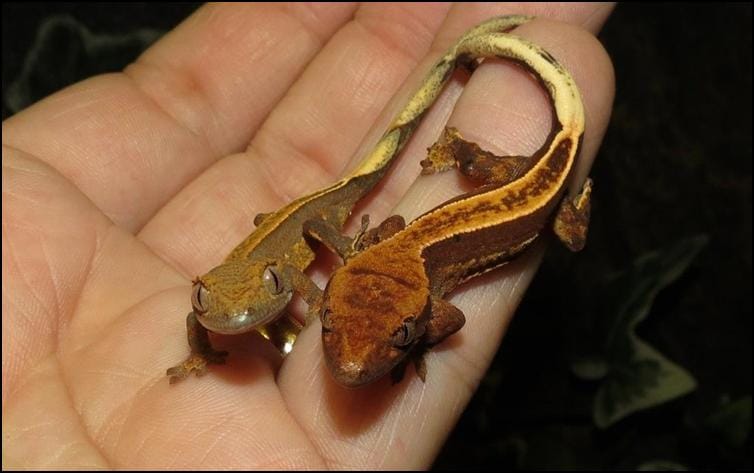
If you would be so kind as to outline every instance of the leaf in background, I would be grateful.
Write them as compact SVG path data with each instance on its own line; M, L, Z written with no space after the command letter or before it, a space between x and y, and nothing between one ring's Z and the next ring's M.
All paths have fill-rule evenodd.
M628 363L612 366L610 374L600 387L595 399L594 416L596 425L602 429L633 413L671 400L693 391L696 387L696 381L686 370L666 358L656 350L633 335L634 356Z
M637 411L658 405L681 396L695 389L696 381L687 371L669 360L656 350L637 337L635 330L638 324L646 318L658 292L673 282L687 269L691 262L708 241L707 236L696 236L678 242L670 247L643 255L636 260L631 268L614 279L605 293L614 297L610 302L618 306L607 310L606 314L612 315L604 347L609 370L596 395L593 414L596 425L601 428L606 428L623 418Z
M727 403L708 416L705 422L705 427L717 435L729 446L735 448L742 447L750 433L751 427L752 396L746 396L735 401Z
M643 463L637 467L637 471L687 471L690 469L684 465L675 462L664 460L654 460L647 462Z
M14 113L66 86L97 74L120 71L131 62L162 35L162 31L144 28L134 30L129 33L113 35L92 33L85 25L69 15L53 15L46 19L39 27L35 41L26 56L23 68L19 75L8 87L3 89L3 99L9 110Z
M578 378L589 381L596 381L605 377L609 371L609 364L603 357L595 356L581 356L571 361L571 370Z

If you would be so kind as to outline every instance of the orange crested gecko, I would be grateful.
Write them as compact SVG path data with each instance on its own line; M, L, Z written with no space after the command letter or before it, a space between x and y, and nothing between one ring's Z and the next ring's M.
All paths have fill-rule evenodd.
M235 334L256 330L275 344L284 355L290 350L300 329L298 322L282 315L294 292L298 292L310 307L310 314L316 315L319 289L303 272L316 256L303 233L304 222L315 218L336 229L341 229L356 203L380 181L458 66L472 70L475 65L476 51L459 49L466 39L495 32L505 31L531 20L529 16L513 15L491 19L470 30L446 52L432 68L413 96L393 120L375 147L353 171L333 185L296 200L272 213L258 215L254 221L257 228L229 254L223 263L194 280L191 301L193 307L186 320L190 355L185 361L167 370L171 383L187 377L192 372L199 375L205 372L207 363L223 363L227 352L215 350L210 343L208 331L224 334Z
M351 240L337 233L333 226L321 220L307 222L304 230L339 253L345 262L331 276L319 303L323 346L326 362L335 380L341 385L355 387L369 383L392 371L395 380L400 379L407 362L413 357L422 381L426 373L422 357L425 348L436 344L461 328L465 322L464 313L443 298L453 289L469 279L505 264L528 248L552 221L556 235L573 251L579 251L585 244L590 208L591 180L587 179L579 193L573 197L563 197L577 154L585 123L584 110L579 91L569 73L547 52L528 41L506 34L490 33L466 38L456 47L460 54L513 59L534 75L547 91L554 110L553 127L545 143L533 156L496 156L463 139L456 130L447 129L422 163L425 173L446 170L456 165L467 177L485 184L471 192L453 199L422 215L406 225L401 217L392 216L376 228Z

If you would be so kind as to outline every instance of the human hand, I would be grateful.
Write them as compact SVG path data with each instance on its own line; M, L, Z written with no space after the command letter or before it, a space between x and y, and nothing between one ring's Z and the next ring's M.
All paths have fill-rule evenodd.
M64 89L3 123L3 467L220 468L428 467L478 384L539 261L541 248L459 290L451 301L467 314L467 326L428 355L426 385L409 372L403 382L392 387L388 380L352 392L336 386L324 368L318 322L302 331L292 354L281 364L274 350L255 334L220 338L216 346L231 352L227 365L210 367L209 375L170 386L164 371L187 355L184 320L190 305L190 279L214 266L253 229L252 218L334 181L360 146L372 144L437 55L465 30L494 15L525 12L559 19L595 33L610 13L610 5L559 6L475 5L382 5L206 6L155 45L123 73L100 76ZM490 151L525 153L537 149L549 129L549 103L530 77L506 63L487 63L475 71L448 122ZM539 19L515 31L550 51L575 77L585 103L587 124L575 182L585 177L607 124L613 91L611 63L597 41L578 27ZM412 218L465 188L450 174L417 178L421 158L444 124L461 89L452 83L445 97L436 104L387 181L357 214L370 213L373 223L394 212ZM413 180L417 179L395 211L391 209ZM380 113L400 87L399 95Z

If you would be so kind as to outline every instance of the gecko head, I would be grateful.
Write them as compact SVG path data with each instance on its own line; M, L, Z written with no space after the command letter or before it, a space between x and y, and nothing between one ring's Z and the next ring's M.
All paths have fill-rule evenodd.
M377 380L401 363L422 338L426 329L428 292L424 287L395 276L350 264L353 260L333 273L324 292L321 314L323 350L328 368L336 381L346 387L357 387Z
M292 297L292 290L285 284L279 267L270 262L258 261L240 261L232 260L219 265L206 274L197 278L194 282L191 299L194 313L202 326L213 332L224 334L234 334L247 332L270 322L281 313Z

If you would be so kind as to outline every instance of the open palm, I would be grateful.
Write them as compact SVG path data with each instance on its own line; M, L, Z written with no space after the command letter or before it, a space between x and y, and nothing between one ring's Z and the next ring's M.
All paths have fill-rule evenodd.
M527 13L565 21L536 20L516 31L546 48L573 73L585 100L587 127L575 180L584 179L607 124L614 83L609 59L593 36L610 13L611 5L534 6L498 5L294 5L210 5L203 7L120 74L100 76L69 87L3 122L3 466L159 468L171 467L322 468L328 467L427 468L472 394L499 345L504 329L536 268L541 249L457 292L452 301L467 314L467 326L428 356L426 384L411 373L394 387L386 380L353 392L334 385L322 362L319 322L303 330L292 354L281 363L272 347L255 334L217 338L214 345L231 352L227 365L211 366L207 376L170 385L164 371L187 356L184 320L190 308L190 279L214 266L253 229L253 217L332 182L373 142L437 56L466 29L496 14ZM446 119L470 138L497 153L530 153L543 141L548 130L549 104L534 80L510 64L491 61L478 69L464 90L455 82L432 110L380 192L357 210L377 222L395 210L409 219L466 188L454 174L417 178L423 151L437 137ZM319 261L320 283L330 267Z

